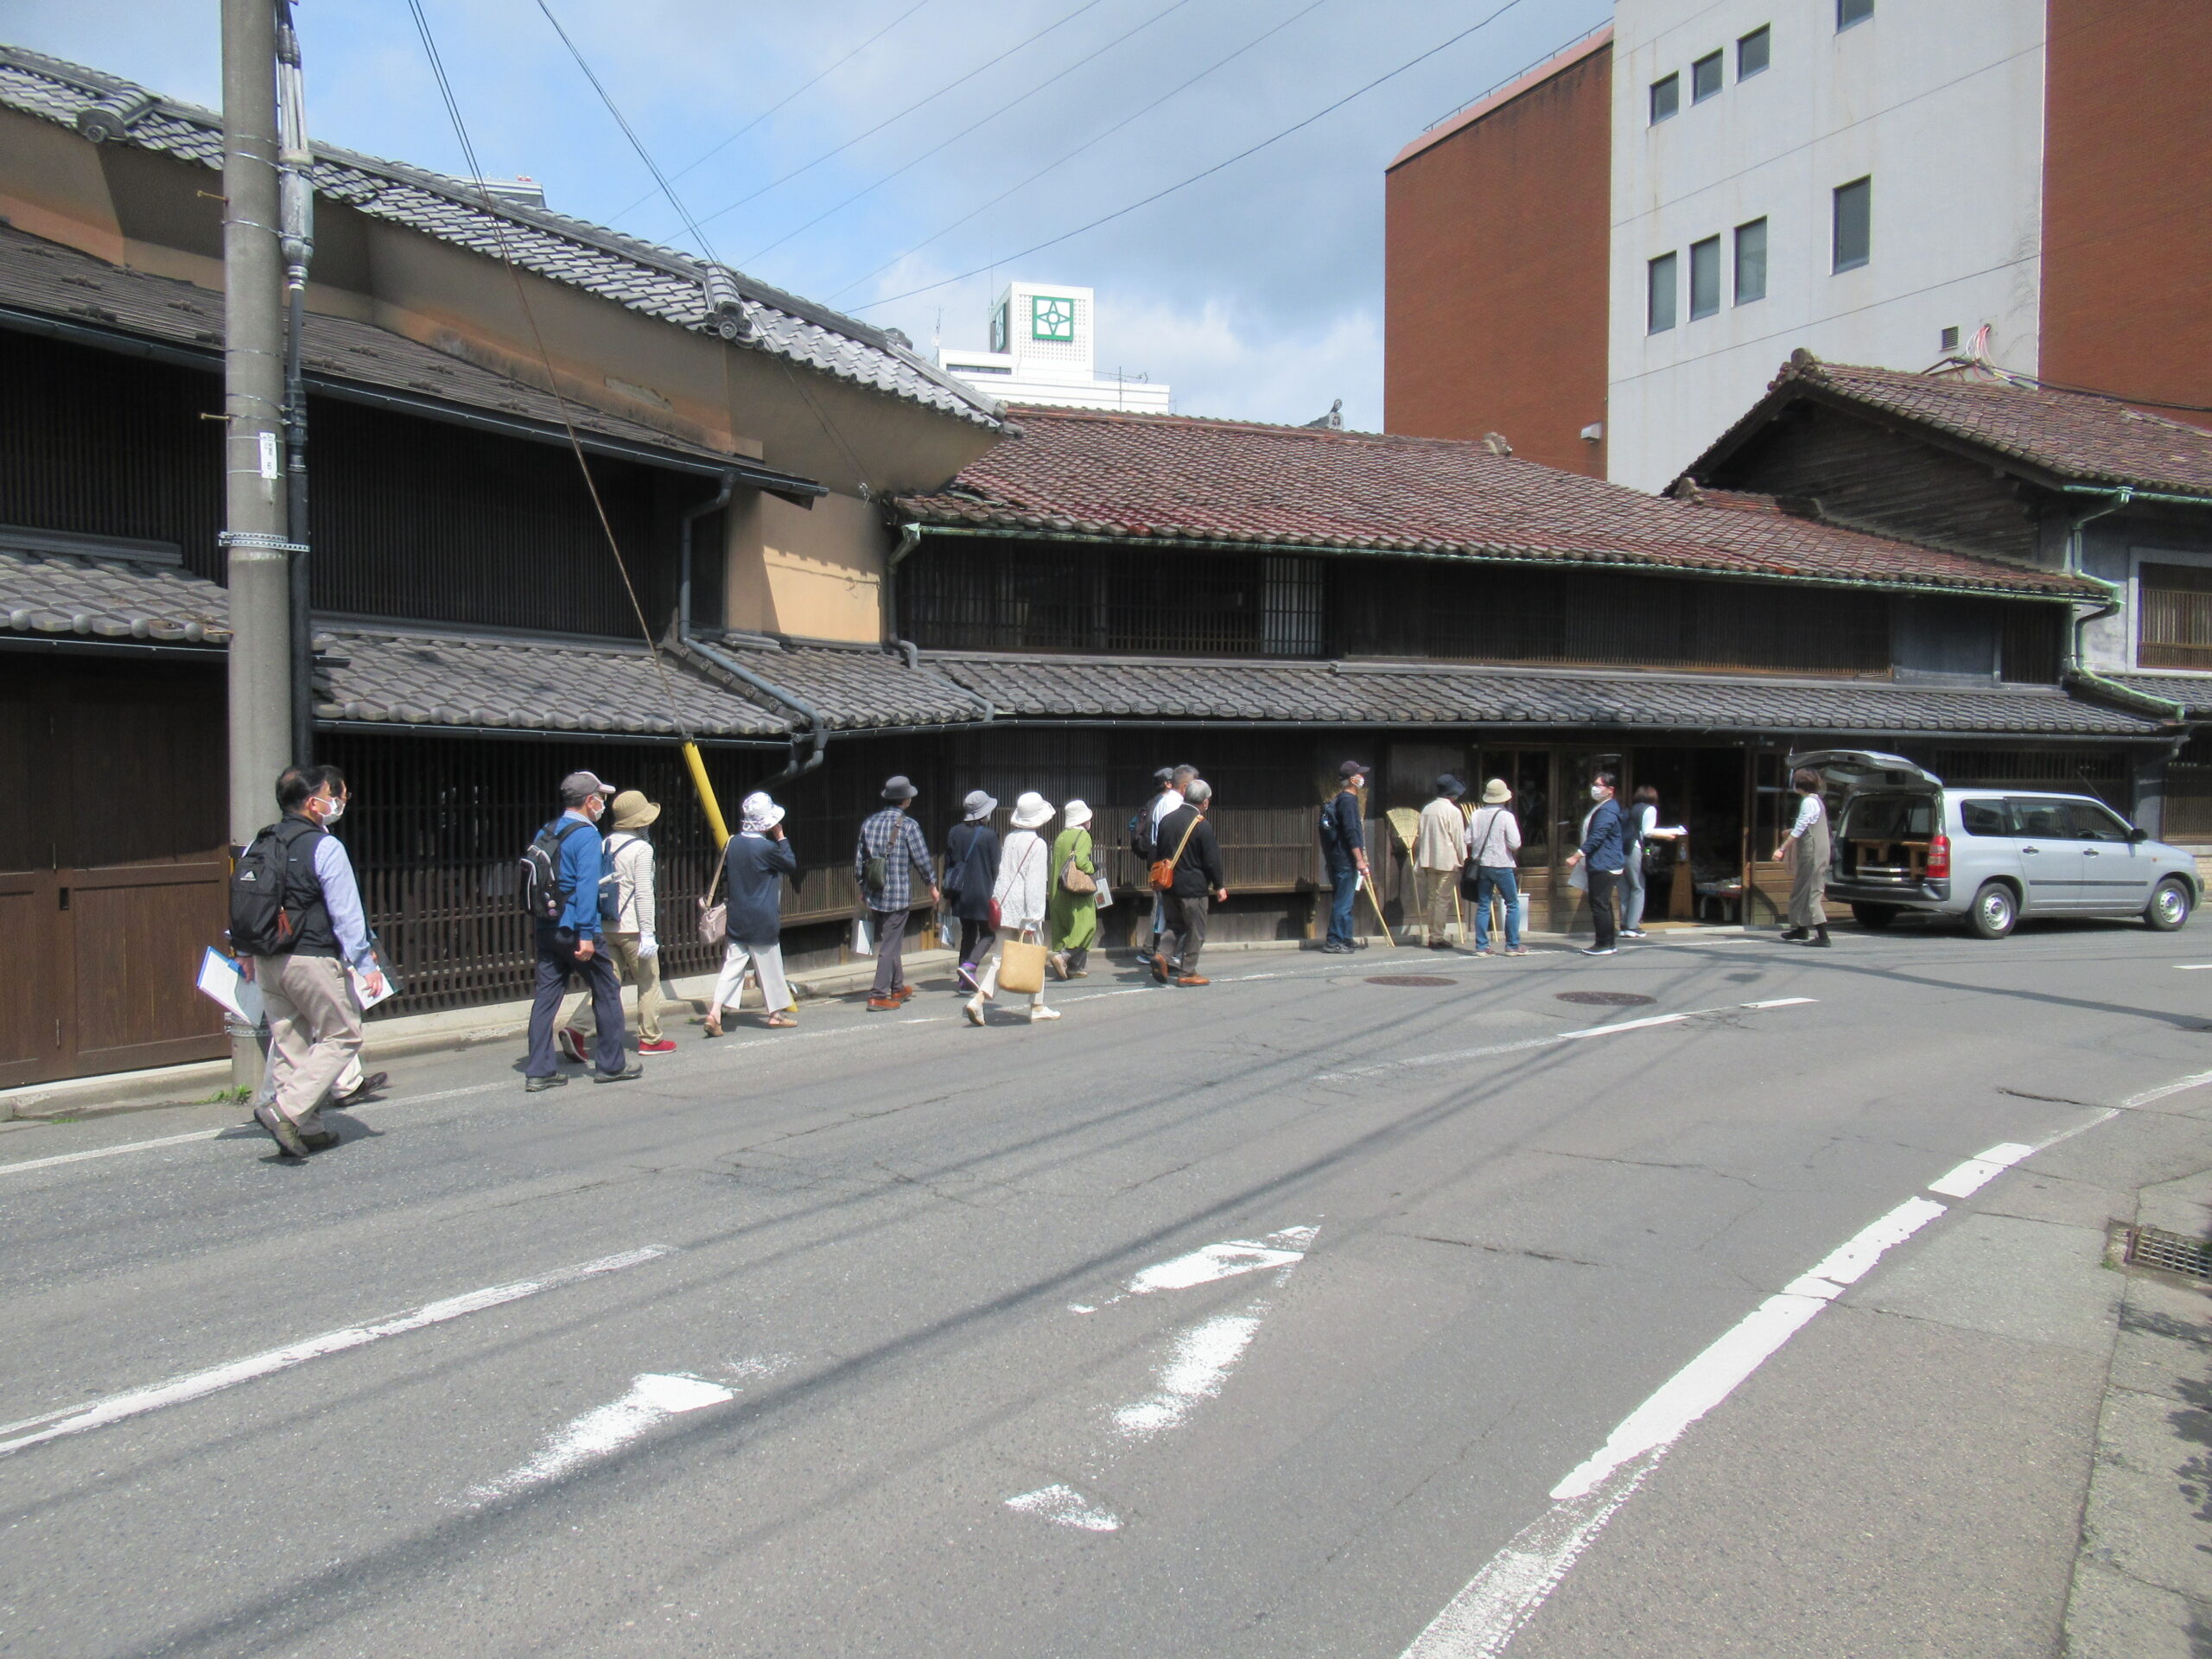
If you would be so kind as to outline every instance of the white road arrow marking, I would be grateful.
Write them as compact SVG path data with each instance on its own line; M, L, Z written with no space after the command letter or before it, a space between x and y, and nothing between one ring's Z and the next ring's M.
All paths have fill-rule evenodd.
M609 1455L672 1416L727 1402L736 1396L736 1389L688 1374L640 1374L621 1398L580 1415L554 1435L533 1459L501 1478L472 1490L468 1498L480 1505L559 1479L584 1465Z

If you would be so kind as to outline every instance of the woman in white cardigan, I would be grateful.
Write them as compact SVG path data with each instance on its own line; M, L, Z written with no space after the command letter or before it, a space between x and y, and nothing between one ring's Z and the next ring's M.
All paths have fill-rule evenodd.
M976 995L964 1005L968 1020L976 1027L984 1025L984 1004L996 995L1001 944L1027 935L1041 939L1045 927L1051 874L1050 849L1037 831L1052 822L1055 809L1033 791L1020 795L1012 811L1012 829L1001 848L993 897L999 907L999 923ZM1046 1007L1041 988L1031 996L1029 1016L1032 1021L1058 1019L1058 1013Z

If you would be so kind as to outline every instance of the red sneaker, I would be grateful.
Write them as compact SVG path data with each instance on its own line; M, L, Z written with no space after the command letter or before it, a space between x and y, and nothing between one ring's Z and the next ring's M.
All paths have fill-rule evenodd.
M639 1040L637 1052L642 1054L663 1054L675 1052L677 1046L672 1039L664 1038L652 1041Z
M563 1055L575 1064L587 1064L588 1059L586 1044L586 1035L579 1027L569 1027L561 1029L557 1033L557 1044Z

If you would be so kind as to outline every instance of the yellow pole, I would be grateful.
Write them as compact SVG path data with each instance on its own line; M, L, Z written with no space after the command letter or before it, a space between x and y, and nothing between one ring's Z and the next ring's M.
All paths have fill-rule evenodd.
M714 836L718 850L726 846L730 837L714 790L703 763L703 759L696 743L687 741L682 746L682 752Z

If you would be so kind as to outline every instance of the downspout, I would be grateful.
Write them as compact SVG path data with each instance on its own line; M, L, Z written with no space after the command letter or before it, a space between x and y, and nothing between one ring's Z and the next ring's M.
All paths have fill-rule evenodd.
M899 524L899 539L887 563L884 598L888 644L902 655L910 671L919 670L919 645L897 635L897 573L899 566L918 546L923 534L922 526L914 521ZM982 723L988 725L995 720L995 709L988 699L964 687L960 687L980 708Z
M2115 614L2124 607L2125 588L2120 585L2090 575L2082 569L2086 527L2095 519L2126 509L2135 498L2136 491L2125 487L2107 495L2102 505L2086 511L2069 525L2064 550L2064 572L2103 590L2103 601L2089 609L2076 606L2069 630L2063 671L2064 683L2094 692L2136 712L2151 712L2171 723L2182 724L2187 721L2186 705L2147 694L2105 677L2087 666L2082 644L2082 631L2088 623Z
M806 729L791 739L791 762L781 771L753 785L759 791L789 782L817 770L823 764L830 724L819 709L804 698L761 677L722 652L694 637L691 627L694 524L699 519L728 507L735 482L734 474L725 473L716 496L680 514L680 557L677 632L679 646L727 675L797 713L806 723ZM807 746L808 753L801 759L801 746Z

